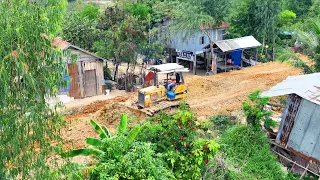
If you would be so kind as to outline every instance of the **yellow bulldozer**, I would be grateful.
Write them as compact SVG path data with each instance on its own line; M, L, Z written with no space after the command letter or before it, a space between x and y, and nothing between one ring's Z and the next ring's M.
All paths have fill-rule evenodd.
M188 92L184 82L183 72L189 72L189 70L181 65L174 63L166 63L168 64L155 65L148 68L150 70L154 72L154 85L152 86L141 89L138 92L138 106L140 110L151 116L155 113L161 110L172 107L178 106L180 102L179 100L184 99L187 95ZM159 76L163 75L163 79L159 83Z

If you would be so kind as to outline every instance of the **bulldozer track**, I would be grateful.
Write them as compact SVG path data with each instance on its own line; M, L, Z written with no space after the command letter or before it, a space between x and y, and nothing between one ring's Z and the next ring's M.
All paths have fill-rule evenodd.
M180 101L163 101L153 105L152 107L148 108L141 109L141 111L146 113L147 115L152 116L162 110L169 109L167 108L177 107L179 105Z
M142 112L149 116L152 116L162 110L179 106L180 102L181 101L160 101L162 102L158 102L152 105L152 107L140 109L139 108L135 106L133 107L128 107L131 109L137 110Z

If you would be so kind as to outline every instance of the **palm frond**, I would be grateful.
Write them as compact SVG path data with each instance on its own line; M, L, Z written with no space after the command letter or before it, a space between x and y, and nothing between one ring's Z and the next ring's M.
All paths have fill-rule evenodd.
M90 145L95 147L99 147L103 146L104 142L105 141L94 138L86 138L86 143Z
M135 126L129 133L127 137L128 143L131 144L137 137L140 133L141 131L141 127L139 126Z
M107 134L100 125L95 122L94 120L90 120L91 125L92 125L96 132L100 134L100 138L104 139L109 138L109 134L108 136Z
M118 134L122 134L126 132L127 130L128 119L126 114L121 114L121 118L118 128Z
M80 148L82 149L77 149L68 151L62 154L62 157L66 158L67 157L84 156L91 156L96 155L94 156L103 155L104 153L104 152L98 149L92 148Z

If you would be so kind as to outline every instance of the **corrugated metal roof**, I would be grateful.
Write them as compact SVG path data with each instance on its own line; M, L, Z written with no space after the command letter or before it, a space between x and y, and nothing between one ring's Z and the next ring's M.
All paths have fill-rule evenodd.
M269 90L263 93L262 92L262 96L267 97L282 96L280 95L296 94L303 98L308 100L319 105L320 105L320 73L315 73L313 74L304 75L296 76L290 76L285 80L273 87Z
M247 37L235 38L237 39L232 39L217 41L215 43L223 52L234 51L232 50L241 49L252 48L261 46L261 42L260 44L253 36L245 36Z
M68 48L71 44L69 42L65 41L64 41L60 38L58 37L57 39L56 37L52 43L52 46L56 47L62 50L64 50Z
M52 46L56 47L62 50L65 50L71 47L72 48L73 48L86 53L95 57L101 60L107 61L105 60L108 60L103 58L99 56L98 56L95 54L87 51L79 47L75 46L68 42L61 39L62 38L57 37L57 39L56 37L52 43Z
M205 25L202 27L206 30L217 29L226 29L230 27L230 25L226 22L222 22L221 25L212 27L213 26Z

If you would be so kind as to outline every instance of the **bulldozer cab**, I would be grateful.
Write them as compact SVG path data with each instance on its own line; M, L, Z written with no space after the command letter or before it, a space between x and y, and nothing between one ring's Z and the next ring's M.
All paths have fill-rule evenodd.
M159 75L166 74L166 78L164 79L163 80L162 84L166 82L172 81L179 83L184 83L182 72L189 72L189 70L188 69L183 67L183 66L176 63L169 63L167 64L155 65L150 67L148 69L153 71L155 75L154 78L154 86L160 85L162 83L160 82L159 81ZM177 81L178 79L178 82Z
M189 72L189 70L181 65L174 63L169 63L167 64L155 65L148 68L150 70L154 72L154 86L148 87L140 90L138 96L138 101L139 106L144 108L149 107L156 102L162 100L173 100L185 98L187 94L187 90L184 84L183 72ZM161 82L159 82L159 75L163 78Z

